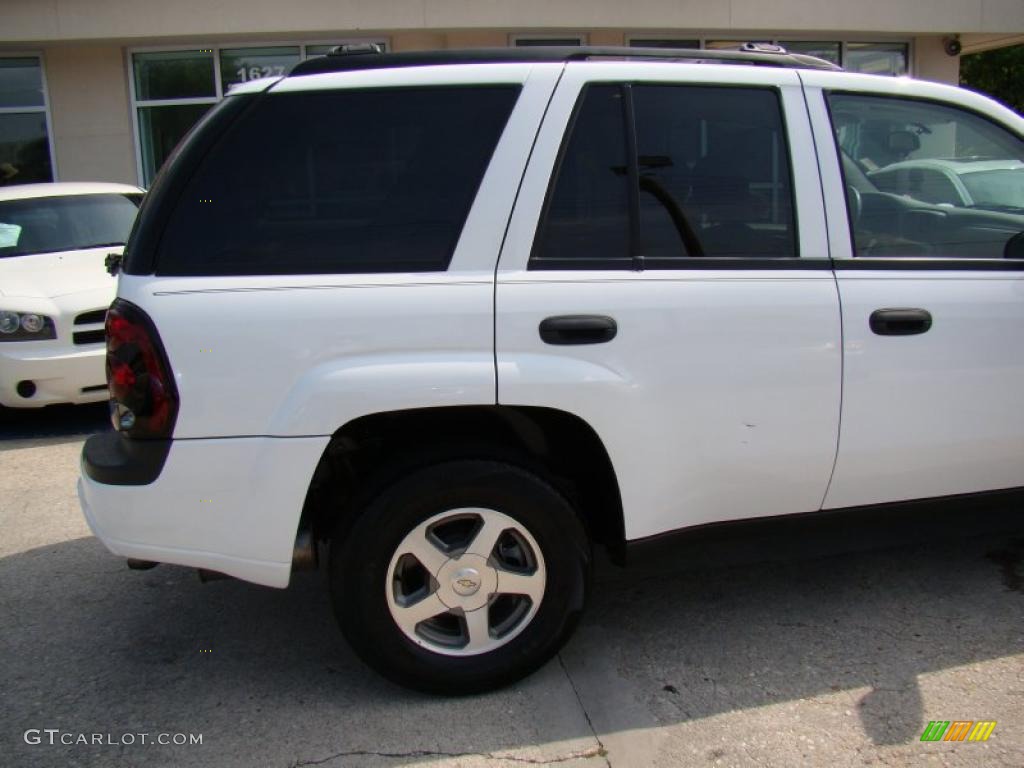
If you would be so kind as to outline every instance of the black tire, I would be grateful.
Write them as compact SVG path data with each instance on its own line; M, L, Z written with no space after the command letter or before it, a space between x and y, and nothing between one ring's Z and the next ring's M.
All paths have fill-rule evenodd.
M343 540L335 539L331 546L329 576L334 612L345 636L362 659L377 672L401 685L431 693L458 695L485 691L506 685L535 671L560 649L573 630L586 602L590 572L590 544L582 525L569 503L553 488L537 476L506 463L466 459L435 465L415 472L393 484L369 503ZM546 586L536 614L516 636L495 650L472 656L448 656L420 646L405 635L391 615L385 590L391 560L407 533L439 512L468 507L493 509L512 517L527 530L541 550L546 568Z

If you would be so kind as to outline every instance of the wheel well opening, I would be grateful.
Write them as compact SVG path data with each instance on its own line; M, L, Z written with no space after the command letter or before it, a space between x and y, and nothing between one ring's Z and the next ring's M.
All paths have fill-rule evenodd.
M537 474L561 492L578 511L592 541L606 547L613 562L623 563L625 542L623 516L618 483L605 447L593 429L579 417L557 409L513 406L468 406L464 407L418 409L374 414L355 419L336 431L317 465L303 508L299 529L311 531L317 542L346 534L362 508L379 492L413 470L443 461L478 458L505 461Z

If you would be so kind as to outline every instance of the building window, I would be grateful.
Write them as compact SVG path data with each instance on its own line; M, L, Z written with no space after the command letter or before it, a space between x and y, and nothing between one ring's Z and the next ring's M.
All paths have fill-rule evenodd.
M643 47L673 49L700 49L700 40L696 38L691 39L687 38L630 38L628 44L631 47Z
M716 50L738 50L743 45L748 42L753 42L771 44L771 41L729 40L705 40L703 48L707 49Z
M143 184L148 185L178 142L188 130L219 98L213 49L186 50L137 53L133 55L133 76L135 111L139 135L139 147Z
M845 44L845 53L843 65L846 70L852 72L898 76L908 74L908 45L904 43L873 43L851 42Z
M49 118L45 85L41 60L38 56L0 57L0 186L38 182L54 181L51 158Z
M897 76L909 73L909 45L904 42L848 42L821 40L774 40L769 42L783 46L789 52L817 57L843 67L852 72ZM712 50L738 50L746 41L741 40L691 39L687 40L666 38L657 39L630 38L629 45L633 46L702 48Z
M256 79L283 76L295 64L300 61L300 46L283 46L279 47L222 49L220 53L220 66L222 90L226 94L232 86Z
M358 40L306 45L288 45L202 48L135 52L131 55L132 71L132 101L136 127L140 184L148 187L174 148L194 124L233 87L255 79L284 75L296 63L306 57L326 54L334 47L345 42L372 42L387 47L383 40Z
M566 47L580 46L584 44L584 40L582 36L557 36L559 37L531 36L513 36L513 45L517 47L557 46Z
M841 43L837 41L780 41L780 45L792 53L812 56L823 59L837 65L841 65Z

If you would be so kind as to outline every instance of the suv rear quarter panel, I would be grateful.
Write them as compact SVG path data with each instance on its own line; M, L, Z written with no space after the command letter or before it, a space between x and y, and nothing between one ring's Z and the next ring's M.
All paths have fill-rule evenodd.
M561 65L484 65L473 67L343 73L285 79L271 90L397 86L462 84L477 83L521 83L523 87L471 208L448 270L431 273L180 277L122 276L118 295L142 307L152 317L165 346L182 400L174 438L329 435L354 417L403 408L494 403L496 389L493 350L493 289L495 264L520 179L547 103L561 70Z

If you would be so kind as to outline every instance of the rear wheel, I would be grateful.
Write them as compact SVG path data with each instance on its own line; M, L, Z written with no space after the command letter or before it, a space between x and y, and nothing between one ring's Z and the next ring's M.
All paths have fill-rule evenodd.
M333 606L346 637L364 660L381 673L399 683L426 691L456 694L485 690L512 682L542 665L567 639L584 605L589 568L589 546L580 522L566 500L539 477L507 464L481 461L458 461L423 469L394 484L371 502L345 539L332 545L330 572Z

